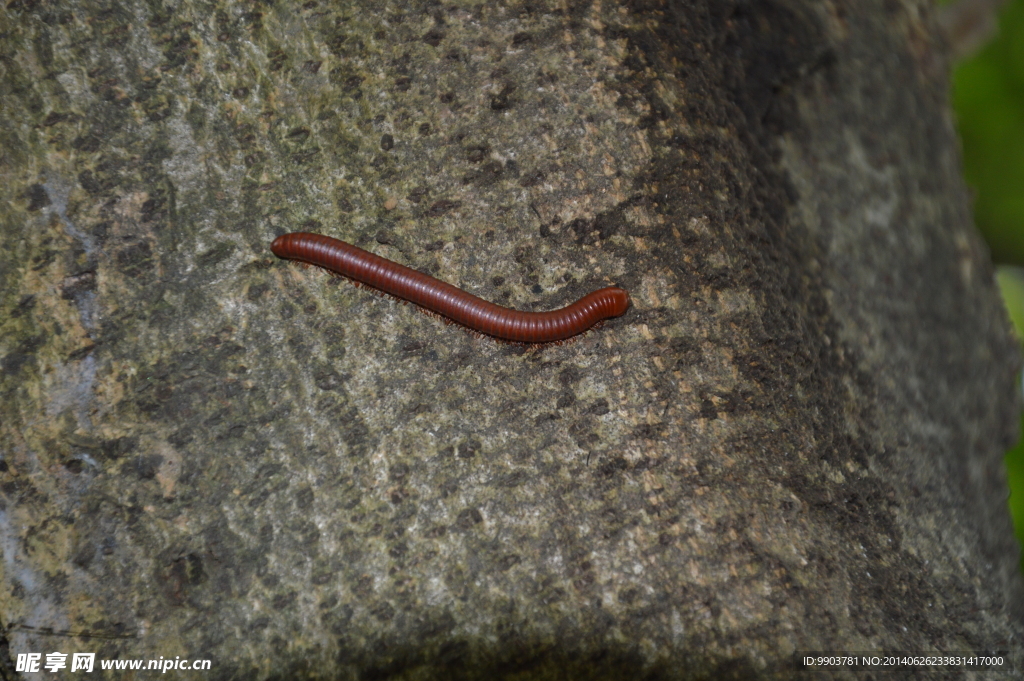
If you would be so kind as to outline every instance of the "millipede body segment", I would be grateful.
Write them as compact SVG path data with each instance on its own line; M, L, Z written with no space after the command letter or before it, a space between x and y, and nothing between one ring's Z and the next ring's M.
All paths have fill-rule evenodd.
M283 235L274 240L271 249L276 256L314 265L417 305L479 333L507 341L525 343L546 343L562 341L582 333L601 321L622 315L630 305L629 293L618 287L607 287L592 292L567 307L547 312L525 312L499 306L425 274L381 257L350 244L324 235L297 232Z

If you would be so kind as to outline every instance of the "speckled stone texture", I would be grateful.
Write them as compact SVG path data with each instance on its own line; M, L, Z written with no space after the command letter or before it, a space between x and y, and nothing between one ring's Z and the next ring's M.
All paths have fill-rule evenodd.
M1000 457L1016 436L1016 356L985 249L973 229L947 100L947 67L926 3L908 0L732 2L326 2L154 0L10 0L0 12L0 615L8 647L0 668L21 652L95 652L99 658L207 658L213 665L200 679L793 679L796 651L1013 651L1020 669L1022 595ZM494 343L318 272L274 260L268 246L278 233L323 231L517 309L552 309L611 282L632 292L633 309L578 341L534 350ZM898 678L961 678L961 673L933 671Z

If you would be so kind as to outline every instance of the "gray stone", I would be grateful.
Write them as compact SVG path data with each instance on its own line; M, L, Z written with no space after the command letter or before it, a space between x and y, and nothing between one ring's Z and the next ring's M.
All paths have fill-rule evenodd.
M1018 355L994 283L988 253L973 228L947 98L947 65L926 2L558 3L169 3L12 0L0 12L0 330L0 541L0 611L11 663L20 652L95 652L100 659L210 659L209 679L506 678L792 678L799 651L1011 651L1020 667L1021 585L1000 457L1016 438ZM322 231L517 309L553 309L612 281L632 292L632 310L572 343L535 349L497 344L321 273L276 261L268 247L278 233Z

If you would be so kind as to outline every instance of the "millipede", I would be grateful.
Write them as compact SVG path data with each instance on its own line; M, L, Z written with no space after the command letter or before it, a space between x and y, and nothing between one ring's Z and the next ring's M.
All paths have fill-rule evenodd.
M602 321L623 315L630 305L629 295L624 289L614 286L597 289L564 308L543 312L520 311L494 304L438 279L329 236L303 232L295 232L276 237L270 248L277 257L316 266L420 307L477 333L513 343L533 344L558 343L578 336Z

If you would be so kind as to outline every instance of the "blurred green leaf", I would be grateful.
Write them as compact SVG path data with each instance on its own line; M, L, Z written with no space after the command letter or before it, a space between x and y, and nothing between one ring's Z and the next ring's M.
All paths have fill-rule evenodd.
M1024 545L1024 441L1019 441L1017 445L1006 454L1004 461L1007 469L1008 481L1011 492L1009 503L1018 541L1022 545ZM1002 266L997 269L997 280L1018 339L1024 338L1024 269L1012 266ZM1022 415L1021 428L1024 429L1024 415ZM1022 570L1024 570L1024 556L1022 556Z
M1017 446L1008 452L1004 460L1006 466L1009 486L1011 490L1009 504L1014 523L1018 543L1024 546L1024 505L1024 443L1019 442ZM1022 556L1021 565L1024 571L1024 556ZM1022 417L1021 427L1024 428L1024 417Z
M1002 266L997 269L996 276L1002 296L1018 339L1024 338L1024 270L1018 267Z
M956 69L953 79L953 101L963 142L965 173L968 182L976 193L975 216L979 227L991 246L993 257L997 262L1024 264L1024 0L1011 0L1001 12L999 35L976 55Z
M998 36L976 55L959 66L953 74L953 103L963 144L965 177L975 193L974 211L976 222L989 243L994 261L1007 264L997 269L997 279L1018 339L1024 339L1024 269L1010 265L1024 265L1024 0L1010 0L1000 14ZM1019 545L1024 545L1024 441L1020 441L1004 458L1011 492L1009 503ZM1024 414L1020 424L1024 430ZM1024 555L1020 566L1024 569Z

